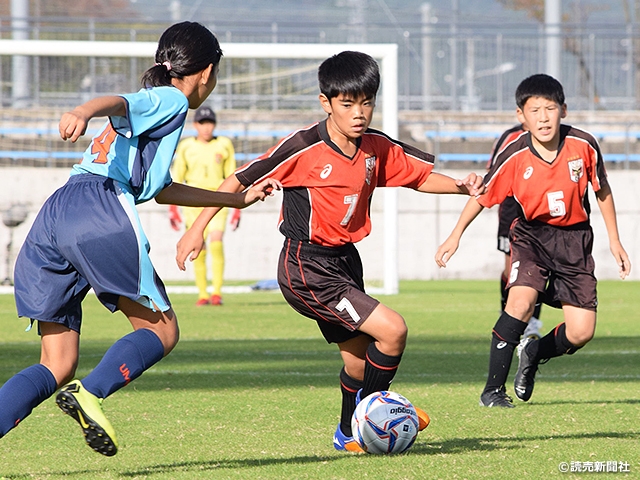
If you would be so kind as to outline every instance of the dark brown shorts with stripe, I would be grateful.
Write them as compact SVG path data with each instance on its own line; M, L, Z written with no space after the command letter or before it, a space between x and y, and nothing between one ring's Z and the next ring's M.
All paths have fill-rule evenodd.
M378 305L379 301L367 295L364 290L363 269L359 254L353 243L338 247L327 247L286 239L278 262L278 282L284 297L294 310L307 317L316 320L325 339L330 343L341 343L362 334L357 330Z
M593 233L591 227L585 223L569 227L556 227L546 224L517 220L510 231L511 253L511 272L508 286L526 286L531 287L542 293L542 300L548 305L558 308L564 303L596 312L597 304L597 281L594 273L595 263L591 254L593 245Z

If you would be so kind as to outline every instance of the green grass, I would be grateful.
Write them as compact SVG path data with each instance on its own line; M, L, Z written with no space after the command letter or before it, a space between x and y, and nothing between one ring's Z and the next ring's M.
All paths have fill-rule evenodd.
M293 313L278 293L227 294L223 308L195 308L195 296L175 294L172 298L181 323L181 341L173 353L129 386L106 399L104 407L118 433L121 451L113 458L102 457L85 446L78 425L60 412L50 398L0 442L0 478L15 479L341 479L368 478L385 479L458 478L463 479L560 478L621 478L622 473L559 473L560 462L630 462L630 478L639 478L640 465L637 447L640 436L640 359L638 319L640 284L632 282L600 282L600 307L596 338L576 355L555 359L541 368L532 400L509 410L483 409L476 404L485 379L491 328L498 316L498 282L451 281L447 282L402 282L400 295L381 298L383 302L403 314L410 328L408 346L393 387L430 413L432 422L408 453L396 456L356 455L334 451L331 439L338 420L340 400L337 375L342 365L336 347L325 343L313 322ZM11 296L0 296L0 383L39 358L39 340L35 332L23 333L27 321L17 320ZM129 331L128 321L120 314L111 315L90 296L86 302L78 377L85 376L115 340ZM561 321L561 312L546 308L542 315L546 330Z

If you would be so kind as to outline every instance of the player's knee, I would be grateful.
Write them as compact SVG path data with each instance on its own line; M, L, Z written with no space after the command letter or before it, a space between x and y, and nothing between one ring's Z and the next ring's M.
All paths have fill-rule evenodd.
M60 387L68 383L74 379L78 363L77 364L77 360L74 361L72 359L59 361L54 364L48 364L43 361L43 365L47 367L51 372L56 380L57 386Z
M164 349L164 356L168 355L178 343L179 339L179 329L176 321L173 322L161 323L145 327L154 332L162 344Z
M161 338L164 349L164 354L165 356L169 354L177 344L179 340L179 330L176 324L175 328L163 333L165 334Z
M512 300L512 295L509 295L505 309L509 315L519 320L524 321L528 321L532 314L535 307L535 302L531 302L526 299L518 298L513 298Z
M398 318L394 321L392 326L389 330L388 341L394 345L398 350L403 351L406 344L408 333L408 328L402 316L397 315Z
M568 328L566 335L568 340L576 347L581 347L585 345L590 341L591 341L595 333L593 329L583 329L575 331L571 331L570 332Z

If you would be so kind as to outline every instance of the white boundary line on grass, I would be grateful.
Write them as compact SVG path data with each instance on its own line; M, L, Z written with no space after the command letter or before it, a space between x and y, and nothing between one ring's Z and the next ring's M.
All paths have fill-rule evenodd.
M229 294L251 293L255 291L262 292L267 292L280 293L280 289L266 290L254 290L250 285L242 285L238 286L222 286L222 293ZM165 286L168 294L197 294L199 290L194 286L181 286L170 285ZM14 291L13 286L4 285L0 285L0 294L9 294L13 295ZM375 287L367 287L367 294L384 294L383 288ZM93 293L92 289L89 293Z

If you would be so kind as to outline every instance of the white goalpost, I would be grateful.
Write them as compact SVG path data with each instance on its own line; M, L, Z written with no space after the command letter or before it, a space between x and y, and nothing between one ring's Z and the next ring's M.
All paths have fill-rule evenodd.
M323 59L345 50L357 50L368 54L380 61L382 82L381 87L382 130L392 138L398 138L398 105L397 101L398 89L398 50L396 44L292 44L270 43L222 43L221 46L226 59ZM0 40L0 55L16 56L69 57L108 57L153 58L157 44L153 42L67 41L29 40ZM397 215L398 193L396 188L385 188L383 214L384 219L383 258L383 286L380 293L387 294L398 294L398 228Z

